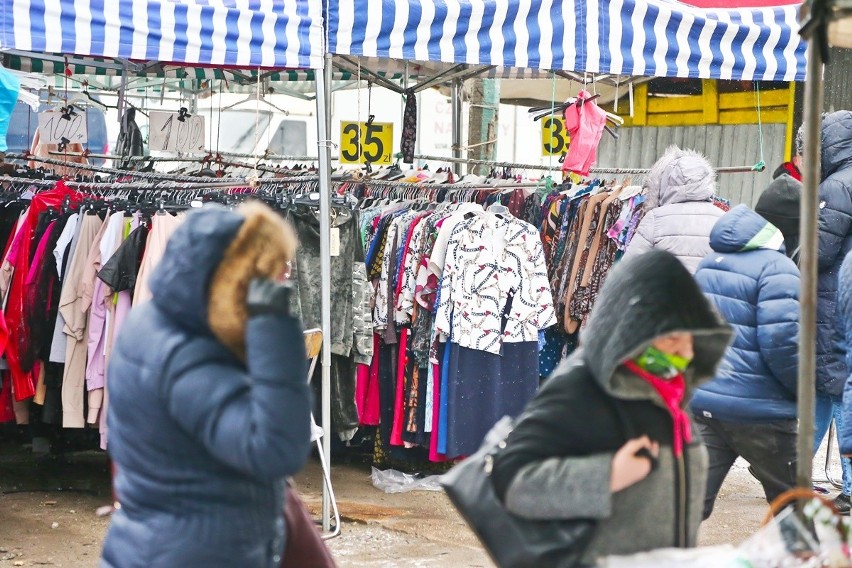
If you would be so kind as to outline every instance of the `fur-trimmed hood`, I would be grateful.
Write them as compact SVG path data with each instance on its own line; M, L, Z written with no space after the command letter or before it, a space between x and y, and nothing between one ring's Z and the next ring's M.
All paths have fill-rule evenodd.
M163 257L151 279L150 287L157 306L182 326L196 333L213 335L233 353L242 358L245 350L245 328L248 317L245 302L248 286L251 280L258 277L277 278L284 272L295 251L296 239L288 224L271 209L260 203L247 203L232 211L217 205L210 205L191 213L170 239Z
M673 254L660 250L652 250L642 255L628 258L616 264L608 277L597 299L586 329L581 332L582 359L605 390L617 396L636 398L636 389L647 391L644 384L631 375L616 373L616 369L624 362L637 356L655 339L674 332L688 331L694 335L694 358L686 375L689 390L713 377L731 338L731 330L704 295L686 268Z
M704 156L693 150L683 149L673 145L667 149L663 155L652 167L644 183L647 191L646 209L650 209L668 204L699 201L708 201L716 192L716 176L714 168Z

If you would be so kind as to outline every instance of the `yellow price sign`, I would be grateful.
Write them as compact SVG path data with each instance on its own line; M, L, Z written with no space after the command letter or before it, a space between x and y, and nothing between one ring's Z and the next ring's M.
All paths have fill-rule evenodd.
M561 155L567 152L570 142L570 137L565 127L564 117L559 116L547 116L542 121L542 156L554 156Z
M393 156L393 123L379 123L351 122L341 121L340 164L364 164L368 162L374 165L391 165Z

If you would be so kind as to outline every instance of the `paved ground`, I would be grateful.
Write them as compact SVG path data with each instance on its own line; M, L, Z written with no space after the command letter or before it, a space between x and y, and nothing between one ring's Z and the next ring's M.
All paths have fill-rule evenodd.
M103 454L93 453L74 454L71 462L63 464L36 463L32 455L16 449L0 448L0 568L15 566L49 566L83 568L95 567L109 519L96 517L96 509L110 502L109 475ZM420 491L400 494L386 494L371 486L369 467L337 466L334 470L334 485L345 522L342 535L329 544L341 567L388 568L403 566L410 568L445 567L493 567L476 540L441 493ZM759 485L747 472L744 464L737 464L725 484L713 516L701 529L700 544L739 543L756 531L767 508ZM318 466L313 463L297 479L298 486L310 508L316 512L320 508L321 480Z

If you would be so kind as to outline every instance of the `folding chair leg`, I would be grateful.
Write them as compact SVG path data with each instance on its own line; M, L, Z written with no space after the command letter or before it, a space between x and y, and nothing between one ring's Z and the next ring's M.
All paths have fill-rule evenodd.
M339 536L341 532L341 521L338 507L331 482L330 473L323 451L321 436L316 442L323 473L323 480L328 491L332 508L334 523L334 529L329 533L323 533L322 538L326 540Z

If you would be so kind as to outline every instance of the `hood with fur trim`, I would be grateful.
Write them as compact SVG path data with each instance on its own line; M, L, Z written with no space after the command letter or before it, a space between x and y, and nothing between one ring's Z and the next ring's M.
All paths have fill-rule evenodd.
M150 286L156 305L180 325L196 333L213 335L237 356L243 358L245 349L245 330L248 317L245 301L250 280L259 277L276 278L284 272L295 251L296 239L290 226L271 209L261 203L247 203L232 211L217 205L207 206L191 213L170 239L163 257L151 279Z
M647 192L646 208L649 209L668 204L710 200L716 192L716 176L714 168L704 156L694 150L682 149L673 145L668 148L663 155L652 167L645 181Z
M691 332L694 336L694 358L685 376L690 390L700 383L713 377L731 338L731 329L724 321L698 286L690 273L674 255L661 250L651 250L645 254L625 259L614 266L600 292L586 327L579 335L583 360L606 391L624 398L638 398L649 392L645 384L629 374L615 372L620 365L642 353L653 340L674 332Z

